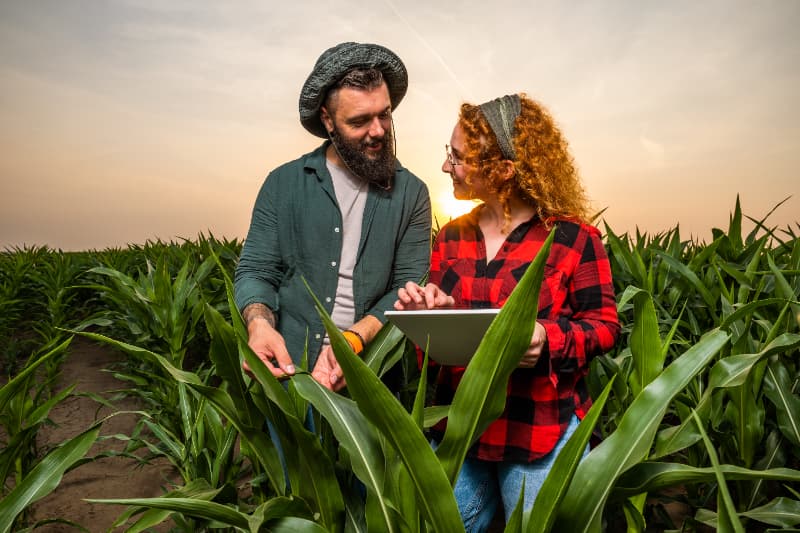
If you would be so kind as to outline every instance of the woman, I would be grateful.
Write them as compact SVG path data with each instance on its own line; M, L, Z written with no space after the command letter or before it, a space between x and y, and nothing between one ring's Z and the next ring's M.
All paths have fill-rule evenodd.
M523 94L505 96L478 106L463 103L441 170L452 177L454 197L481 201L472 212L446 224L438 234L432 251L429 283L424 287L411 282L399 290L395 309L405 310L441 307L501 308L553 227L557 229L546 266L537 319L529 348L509 380L505 410L471 449L457 480L455 494L467 531L486 531L501 497L507 518L516 506L524 479L525 510L530 509L556 456L592 403L584 381L591 358L613 348L619 333L610 267L598 230L587 223L588 203L567 145L550 115L541 105ZM436 404L450 404L464 368L442 367L438 379ZM433 441L440 442L446 421L432 429Z

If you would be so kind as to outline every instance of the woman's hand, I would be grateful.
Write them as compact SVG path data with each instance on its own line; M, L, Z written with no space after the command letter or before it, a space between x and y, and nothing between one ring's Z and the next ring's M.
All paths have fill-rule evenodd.
M413 282L407 282L405 287L398 289L398 299L394 304L395 310L408 310L431 309L446 307L452 307L455 303L453 298L440 289L437 285L430 283L423 287Z
M520 368L533 368L536 364L543 350L543 348L547 340L546 329L538 322L536 322L530 345L526 351L519 365Z

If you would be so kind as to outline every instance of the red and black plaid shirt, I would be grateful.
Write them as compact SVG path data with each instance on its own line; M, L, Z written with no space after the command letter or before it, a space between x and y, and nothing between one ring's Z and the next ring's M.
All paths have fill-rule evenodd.
M613 348L620 331L609 262L598 230L594 227L565 220L557 220L555 237L545 268L545 275L540 294L538 320L546 329L547 342L537 365L530 369L516 369L509 380L506 406L500 417L490 425L470 451L470 456L489 461L531 462L549 453L563 434L573 414L583 418L591 403L584 380L590 359ZM498 308L503 305L550 233L536 217L511 231L493 260L487 262L485 243L479 227L476 210L443 226L433 247L429 280L454 297L457 308ZM436 404L449 405L465 369L457 367L441 367L437 383ZM434 437L441 439L446 420L433 428Z

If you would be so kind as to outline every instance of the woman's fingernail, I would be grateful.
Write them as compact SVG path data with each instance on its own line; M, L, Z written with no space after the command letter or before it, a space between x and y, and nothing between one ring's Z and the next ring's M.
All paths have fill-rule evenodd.
M295 372L295 368L294 365L288 365L286 368L287 373L289 373L291 374Z

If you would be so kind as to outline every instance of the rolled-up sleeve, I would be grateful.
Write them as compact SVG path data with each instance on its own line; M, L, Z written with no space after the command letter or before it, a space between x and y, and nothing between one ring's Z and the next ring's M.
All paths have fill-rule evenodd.
M275 312L279 312L278 289L285 269L280 248L280 235L278 225L279 213L275 203L276 195L277 179L270 175L261 187L254 206L250 225L234 275L234 292L236 305L240 311L251 303L263 303Z

